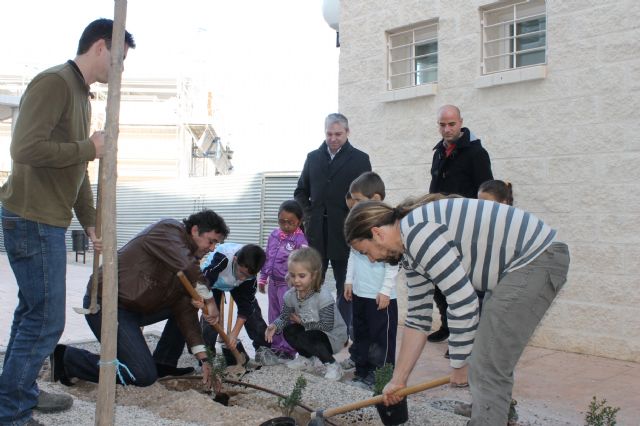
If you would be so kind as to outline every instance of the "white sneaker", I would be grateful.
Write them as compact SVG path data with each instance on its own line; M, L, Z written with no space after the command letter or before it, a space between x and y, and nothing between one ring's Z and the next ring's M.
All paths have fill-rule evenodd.
M255 357L255 361L265 366L272 366L277 365L281 363L281 359L279 358L272 352L270 348L264 347L259 347L256 351Z
M288 368L298 370L306 368L311 367L314 365L314 359L315 357L308 358L301 355L298 355L298 357L285 363Z
M355 368L355 363L350 357L340 362L340 366L341 366L343 370L351 370Z
M325 364L325 365L327 369L324 377L327 379L338 381L342 377L343 373L342 367L341 367L339 363L335 362L333 363L329 363Z

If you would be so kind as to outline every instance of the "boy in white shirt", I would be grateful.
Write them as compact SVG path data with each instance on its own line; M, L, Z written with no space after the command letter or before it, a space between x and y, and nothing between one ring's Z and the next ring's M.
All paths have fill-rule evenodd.
M380 262L370 262L367 257L351 249L348 265L344 294L345 299L353 302L353 320L354 340L350 349L351 357L343 362L343 366L355 365L353 385L371 389L374 383L374 370L386 363L395 364L395 358L398 311L395 288L395 281L399 267ZM362 200L385 200L385 186L379 175L373 172L366 172L351 183L347 204L351 207Z

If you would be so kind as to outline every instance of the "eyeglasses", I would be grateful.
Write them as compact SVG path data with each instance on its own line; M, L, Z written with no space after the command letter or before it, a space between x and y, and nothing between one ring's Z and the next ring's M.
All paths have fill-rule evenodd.
M281 225L289 225L287 226L293 225L297 225L298 223L298 221L297 220L279 219L278 220L278 224Z

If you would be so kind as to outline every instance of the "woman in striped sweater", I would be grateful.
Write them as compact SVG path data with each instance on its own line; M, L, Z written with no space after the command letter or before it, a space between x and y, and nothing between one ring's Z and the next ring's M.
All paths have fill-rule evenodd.
M408 296L408 311L402 343L393 378L384 391L386 404L395 404L401 399L390 395L404 386L424 346L431 327L434 285L443 292L449 305L447 312L450 330L449 345L452 384L465 384L468 376L473 401L471 425L506 425L513 384L513 370L529 339L551 303L565 282L569 263L568 247L563 243L555 242L556 231L531 214L514 207L489 201L447 197L432 193L418 200L409 200L394 208L380 202L362 202L352 209L345 223L345 236L350 245L372 261L401 262L407 276ZM478 302L476 291L486 291L482 317L478 323Z

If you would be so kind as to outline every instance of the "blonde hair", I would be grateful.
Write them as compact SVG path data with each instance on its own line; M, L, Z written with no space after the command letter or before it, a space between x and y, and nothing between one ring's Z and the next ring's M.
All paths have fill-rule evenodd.
M288 266L294 263L299 263L304 264L308 271L311 273L312 277L311 289L315 292L319 292L323 282L322 269L322 259L318 251L311 247L302 247L290 253L288 260Z
M359 203L352 208L345 221L344 228L344 233L347 244L357 240L370 239L373 237L371 229L374 227L379 227L392 224L406 216L409 212L418 207L439 200L450 198L460 198L460 195L446 195L436 193L432 194L427 194L417 198L410 197L403 201L394 208L383 202L377 201L364 201Z

